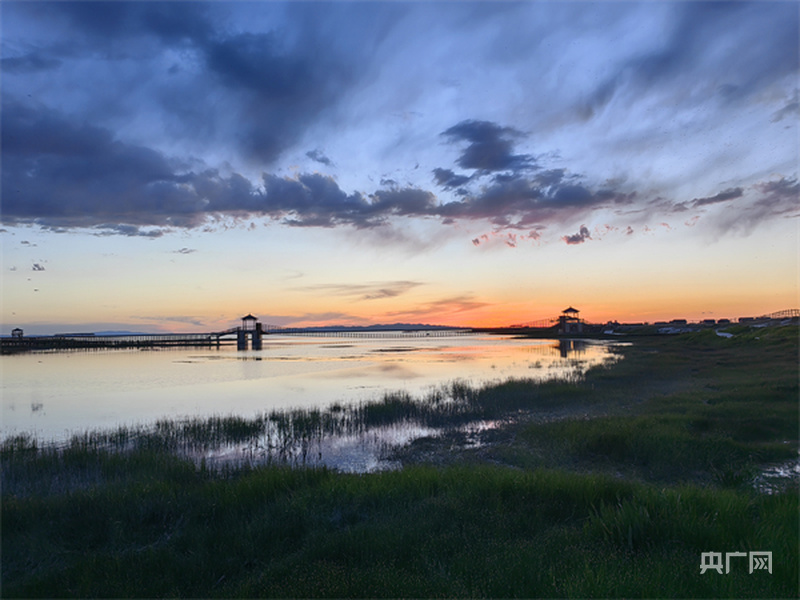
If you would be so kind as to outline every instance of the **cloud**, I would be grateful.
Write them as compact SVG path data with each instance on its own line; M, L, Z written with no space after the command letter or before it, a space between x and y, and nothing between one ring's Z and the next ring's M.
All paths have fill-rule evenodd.
M672 5L670 20L665 20L666 34L662 42L652 49L629 54L627 58L614 64L610 74L601 80L583 103L582 112L586 119L595 116L616 98L625 98L645 92L652 94L662 90L693 90L692 94L681 95L688 101L697 102L697 96L716 97L723 102L736 102L744 100L787 75L797 72L800 59L797 52L798 22L796 10L789 4L778 3L770 6L771 10L765 11L760 3L726 2L685 2ZM732 45L749 48L745 57L725 50ZM769 36L762 35L765 30L771 31Z
M93 235L100 237L115 235L121 235L129 237L144 237L152 239L158 238L164 236L165 230L161 229L144 229L138 226L122 224L100 224L95 226Z
M93 91L84 104L100 109L92 117L108 116L117 121L126 112L138 111L123 94L144 100L149 108L172 134L178 134L182 143L216 143L234 147L242 160L261 165L273 163L330 109L335 106L364 70L363 61L339 36L335 22L356 12L348 7L330 7L323 26L310 6L261 5L250 11L246 6L231 10L216 3L193 3L189 9L184 3L160 2L60 2L49 4L47 12L25 6L12 10L11 16L26 25L32 21L52 32L34 52L9 57L3 66L19 73L54 68L61 55L70 58L70 66L95 61L95 75L85 70L81 75L84 87ZM260 32L238 22L248 13L267 25ZM360 41L371 44L371 34L365 32ZM110 75L118 85L102 84Z
M181 248L181 249L173 251L173 253L181 254L185 254L183 255L194 253L198 251L196 249L192 249L185 247Z
M796 177L783 177L779 179L758 182L750 186L748 193L742 193L743 201L734 209L719 210L713 215L713 219L703 219L717 236L732 233L747 235L764 222L780 217L791 218L800 217L800 183Z
M300 287L295 289L306 291L323 292L331 295L349 297L357 297L358 300L375 300L389 298L393 298L404 294L414 288L425 284L420 282L400 280L402 281L375 282L360 284L320 284Z
M441 187L447 190L451 190L459 188L470 182L472 178L465 175L458 175L449 169L437 168L432 171L434 175L435 182Z
M62 64L61 60L48 56L42 52L32 52L27 54L15 57L9 57L0 59L0 68L4 73L13 74L32 73L54 69L58 67Z
M771 122L777 122L781 121L785 118L800 115L800 96L797 89L795 89L792 99L788 101L783 107L774 113L771 119Z
M761 193L761 198L755 203L754 208L755 212L760 213L765 213L771 215L785 215L791 213L797 213L800 200L800 183L796 177L792 178L783 177L779 180L775 180L766 182L762 182L753 186Z
M333 166L332 161L323 153L319 150L316 149L305 153L306 155L313 160L327 166Z
M533 166L533 158L527 155L512 154L513 142L515 138L523 137L522 133L510 127L502 127L493 122L474 120L465 120L451 127L441 134L452 143L469 142L457 161L458 165L463 168L489 172L524 169Z
M324 50L324 41L305 37L295 45L290 45L274 33L251 33L247 32L207 42L200 48L210 72L238 103L244 117L235 133L237 142L248 157L266 163L274 162L290 144L298 140L310 121L324 109L334 103L345 83L353 77L349 66L343 61L338 61L329 47Z
M745 186L727 188L714 195L681 202L659 197L652 200L620 181L607 180L603 185L591 185L583 175L570 173L565 167L533 167L527 157L514 153L513 145L506 143L516 131L485 121L463 121L449 130L449 136L470 141L471 146L486 147L483 173L477 176L459 175L446 167L433 170L437 183L447 191L459 187L450 199L415 186L399 187L395 180L384 179L382 187L369 193L344 191L333 177L317 173L300 173L291 178L263 172L257 184L229 168L225 174L198 161L178 160L150 147L121 141L109 130L56 110L8 99L2 112L2 223L7 224L34 224L55 231L89 227L96 235L118 235L157 238L176 228L195 228L221 222L252 224L252 218L264 217L291 227L347 227L379 231L386 240L400 239L397 219L437 219L446 226L463 221L487 221L499 232L541 232L546 226L579 222L595 211L608 210L630 215L638 213L640 220L745 199ZM797 179L785 178L749 186L759 199L749 204L741 203L733 213L717 216L720 230L743 227L748 231L760 221L789 213L796 207ZM562 238L570 244L586 241L580 233ZM503 171L487 171L502 164L510 168ZM732 218L741 218L741 225L731 225ZM507 246L519 241L506 236Z
M464 313L485 307L491 305L486 302L475 300L473 294L463 294L459 295L443 298L419 305L414 308L409 310L397 311L386 313L386 317L403 319L425 317L432 319L437 319L447 315L451 315L457 313Z
M740 187L735 188L731 188L721 192L712 197L698 198L693 199L691 203L693 207L697 207L715 203L725 202L742 197L744 190Z
M173 323L179 323L196 326L206 326L205 321L198 317L190 316L138 316L134 315L129 318L142 321Z
M571 245L575 245L584 243L587 239L591 239L590 232L586 226L582 225L578 233L573 235L563 236L562 239L566 244Z

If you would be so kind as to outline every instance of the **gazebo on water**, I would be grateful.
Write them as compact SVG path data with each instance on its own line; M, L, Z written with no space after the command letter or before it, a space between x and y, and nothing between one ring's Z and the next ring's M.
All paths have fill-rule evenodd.
M241 319L243 325L238 329L237 340L237 350L248 350L248 336L252 341L252 350L262 350L262 334L263 336L262 324L258 321L256 317L251 314L248 314Z
M583 333L583 322L580 318L580 311L570 306L562 311L562 314L559 318L559 333L562 334Z

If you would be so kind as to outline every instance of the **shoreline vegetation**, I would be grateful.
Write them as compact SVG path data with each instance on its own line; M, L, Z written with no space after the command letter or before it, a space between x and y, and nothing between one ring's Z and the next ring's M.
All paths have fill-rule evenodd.
M401 393L386 394L379 402L269 414L251 420L233 416L160 422L155 425L81 434L60 447L19 435L2 441L2 593L4 597L235 597L619 597L798 597L798 327L726 327L727 338L709 330L672 336L637 337L631 345L614 347L619 359L552 382L517 380L477 387L454 381L417 398ZM382 459L400 468L357 474L318 466L314 458L329 451L331 440L399 427L416 427L424 434L403 445L384 445ZM700 572L701 553L736 553L728 573ZM749 552L772 552L772 572L747 569Z

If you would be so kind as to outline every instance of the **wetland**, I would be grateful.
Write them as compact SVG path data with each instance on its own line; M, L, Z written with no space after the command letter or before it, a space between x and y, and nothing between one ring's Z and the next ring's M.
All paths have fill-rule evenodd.
M617 597L797 597L798 591L798 351L797 326L757 330L732 326L730 339L709 332L640 338L613 348L614 358L554 378L441 383L420 393L402 389L375 398L243 417L213 415L75 435L57 445L22 434L6 437L2 447L3 594L8 596L397 597ZM312 433L341 427L341 431L387 431L400 425L417 427L415 433L385 446L380 457L389 467L354 472L309 462L309 457L329 450L315 444ZM745 564L724 574L700 571L703 552L772 552L772 572L749 572ZM239 453L248 443L255 454L271 448L260 460L213 461L222 446Z

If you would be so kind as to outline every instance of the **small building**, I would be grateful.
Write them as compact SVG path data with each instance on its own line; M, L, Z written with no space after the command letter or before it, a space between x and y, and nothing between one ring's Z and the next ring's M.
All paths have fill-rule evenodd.
M248 344L248 336L252 341L252 350L262 350L262 337L263 331L261 323L259 323L256 317L251 314L242 317L242 325L239 329L237 339L237 350L247 350Z
M248 331L252 331L256 329L257 318L251 314L249 314L241 318L242 324L242 329Z
M16 328L12 330L11 335L13 338L20 339L23 337L23 330L20 328Z
M559 333L563 335L572 334L578 334L583 333L583 322L580 318L579 314L579 310L570 306L562 311L562 314L559 318Z

